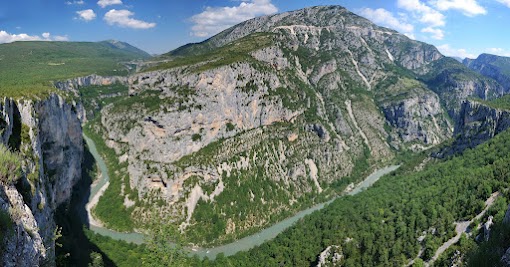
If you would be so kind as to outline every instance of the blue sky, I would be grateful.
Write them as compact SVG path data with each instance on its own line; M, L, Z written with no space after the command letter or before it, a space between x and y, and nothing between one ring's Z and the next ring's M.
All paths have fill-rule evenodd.
M415 39L436 45L445 55L464 57L475 57L482 52L510 56L510 0L358 0L354 1L338 0L189 0L24 0L11 1L4 0L0 4L0 43L23 40L74 41L98 41L110 39L125 41L151 53L164 53L190 42L199 42L228 27L253 17L318 5L341 5L358 14L368 18L380 25L395 29Z

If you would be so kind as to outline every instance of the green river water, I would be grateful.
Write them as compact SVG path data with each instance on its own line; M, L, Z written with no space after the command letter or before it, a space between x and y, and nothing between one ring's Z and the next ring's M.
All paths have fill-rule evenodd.
M191 256L196 255L200 257L207 257L213 260L218 254L222 253L226 256L232 255L242 251L246 251L276 237L280 233L291 226L300 219L318 210L322 209L336 199L336 198L327 202L318 204L300 212L291 217L277 223L272 226L257 233L238 240L231 243L211 248L185 248ZM90 153L92 154L96 161L102 174L102 179L92 186L89 201L96 195L101 187L109 181L108 170L104 161L98 152L94 142L85 135L83 137L89 148ZM140 233L122 233L114 231L101 227L90 226L90 229L96 233L118 240L122 240L133 243L140 244L144 242L145 236ZM362 182L355 186L353 190L348 193L348 195L355 195L374 184L379 178L399 168L399 165L391 165L375 171Z

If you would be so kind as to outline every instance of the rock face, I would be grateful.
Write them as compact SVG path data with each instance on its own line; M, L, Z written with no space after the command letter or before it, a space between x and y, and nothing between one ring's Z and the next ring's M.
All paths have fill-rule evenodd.
M53 94L45 100L40 101L3 99L0 105L0 131L2 144L8 146L13 150L18 152L22 158L22 176L16 186L0 186L0 209L4 212L8 212L13 222L13 229L8 229L10 234L2 242L3 255L0 260L2 266L29 266L54 265L55 242L54 238L56 225L53 219L54 212L58 205L69 199L73 185L80 179L83 150L81 125L74 107L66 103L60 96Z
M484 235L484 240L487 241L489 240L490 236L491 228L494 223L493 222L493 216L489 216L488 221L484 223L483 227Z
M436 92L445 104L445 108L455 121L460 112L461 104L471 96L485 100L494 99L508 93L508 90L492 78L484 76L464 66L457 61L451 58L442 58L423 68L427 73L423 75L421 79L435 92Z
M383 104L383 111L388 122L395 130L391 142L394 147L398 147L398 140L402 140L405 142L411 142L418 141L420 142L411 147L415 150L420 150L430 146L437 145L450 136L453 128L446 116L443 108L440 104L439 97L435 94L422 90L424 91L417 91L415 96L408 98Z
M508 71L508 67L510 67L510 58L488 54L482 54L476 59L465 59L462 63L469 68L485 76L493 79L500 83L505 89L506 91L510 91L510 74Z
M77 92L76 90L82 87L90 86L94 85L99 86L110 85L115 83L126 84L127 82L127 77L119 76L109 76L105 77L94 74L88 76L80 77L63 81L58 81L53 84L58 89L65 91Z
M317 267L336 266L342 266L342 260L344 257L342 250L340 246L329 246L322 252L319 255Z
M508 248L504 254L501 259L502 266L506 266L504 267L510 266L510 248Z
M352 174L360 166L370 167L391 159L397 150L422 150L438 144L452 136L452 127L448 112L457 116L461 102L450 101L448 106L440 105L449 98L464 97L477 94L483 77L468 69L458 62L452 63L463 76L448 73L444 64L441 73L434 67L445 59L433 46L414 41L390 29L379 27L341 7L312 7L311 8L253 19L233 27L200 44L188 45L171 52L161 66L152 66L150 71L134 74L128 78L130 96L113 103L102 110L100 123L93 128L127 165L125 175L129 177L129 187L138 189L139 199L148 203L134 207L133 217L140 226L157 219L179 223L183 236L199 236L192 231L208 231L212 227L217 227L215 241L237 237L250 229L267 226L285 211L297 211L300 201L331 194L331 185ZM203 213L221 223L210 224L197 218ZM483 92L486 97L500 93L487 85ZM162 201L169 204L156 206L151 203ZM80 83L102 84L100 80ZM193 240L200 244L207 244L205 240Z
M506 248L506 250L501 259L501 262L503 266L510 266L510 248ZM510 204L505 214L505 216L503 220L503 224L508 225L510 224Z
M454 135L458 137L452 146L455 147L456 152L460 152L468 148L472 148L490 139L499 133L509 128L510 126L510 111L494 108L486 104L473 100L463 102L459 117L456 123Z

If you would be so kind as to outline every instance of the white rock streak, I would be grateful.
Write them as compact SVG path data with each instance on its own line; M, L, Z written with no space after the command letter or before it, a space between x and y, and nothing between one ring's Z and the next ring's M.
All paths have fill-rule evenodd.
M316 186L319 193L322 193L323 190L320 185L318 181L318 169L316 165L313 160L309 159L305 159L305 164L307 164L310 170L310 177L314 182Z
M367 137L360 127L359 126L354 116L350 100L346 100L345 102L348 113L355 127L356 128L363 139L365 143L372 152L372 149L370 145Z
M349 50L346 51L350 54L350 55L352 62L359 76L360 76L367 86L369 90L371 90L371 86L367 79L362 73L359 68L358 63L354 58L353 53Z

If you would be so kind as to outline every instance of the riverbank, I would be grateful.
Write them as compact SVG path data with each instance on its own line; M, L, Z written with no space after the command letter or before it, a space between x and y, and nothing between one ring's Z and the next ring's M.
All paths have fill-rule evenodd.
M213 260L217 255L221 253L227 256L233 255L241 251L246 251L265 242L274 238L279 234L307 215L322 209L335 200L344 195L341 195L329 201L315 205L269 227L255 234L243 238L231 243L211 248L207 248L187 247L183 249L192 256L196 255L202 258L206 257ZM84 135L84 139L89 147L91 153L97 162L102 175L101 179L91 189L91 193L86 207L93 206L94 201L98 201L101 193L102 189L106 189L109 179L107 166L97 150L95 144L91 139ZM139 233L121 233L105 228L100 224L94 223L95 221L89 212L88 221L90 225L90 229L95 233L113 238L113 239L140 244L144 242L144 235ZM393 165L377 170L367 177L360 183L355 186L344 194L348 195L356 195L374 184L381 177L399 168L399 165Z

